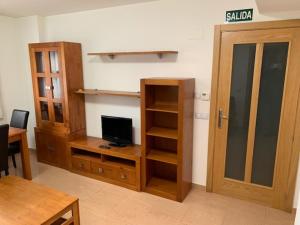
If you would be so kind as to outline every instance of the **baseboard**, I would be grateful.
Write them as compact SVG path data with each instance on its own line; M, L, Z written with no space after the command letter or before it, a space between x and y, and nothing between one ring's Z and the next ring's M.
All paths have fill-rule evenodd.
M205 191L206 191L206 186L193 183L192 182L192 187L195 188Z

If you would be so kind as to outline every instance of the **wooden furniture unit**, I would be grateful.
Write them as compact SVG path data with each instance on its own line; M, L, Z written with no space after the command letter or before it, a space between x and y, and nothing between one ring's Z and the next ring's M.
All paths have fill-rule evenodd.
M193 126L194 102L194 92L195 80L188 78L152 78L141 80L141 104L142 138L142 188L144 191L177 201L183 201L191 188L192 174Z
M82 137L69 142L69 166L72 171L79 174L114 184L138 191L141 191L140 178L141 177L140 170L140 159L141 153L140 146L136 145L124 147L110 147L110 149L103 148L100 147L101 145L108 146L109 142L99 138L91 137Z
M119 91L106 90L90 89L80 89L75 92L75 93L79 94L92 95L105 95L118 96L131 97L135 97L140 98L140 93L138 92Z
M137 51L133 52L111 52L93 53L88 53L88 55L93 56L107 56L114 60L115 56L122 55L153 55L158 55L159 58L161 58L164 56L162 55L173 54L178 54L178 51L138 51L140 52Z
M37 155L39 161L47 163L67 169L67 142L77 136L85 135L86 129L84 96L75 94L75 91L83 88L83 80L82 61L81 44L77 43L59 42L41 43L29 44L33 86L34 92L37 126L35 130L37 147Z
M20 144L21 157L23 174L24 178L30 180L32 179L31 169L30 160L30 155L27 142L27 137L26 132L28 132L24 129L23 129L11 127L9 129L9 137L8 142L11 143L18 141Z
M5 225L18 225L41 224L45 225L62 224L57 221L64 221L64 224L71 224L78 225L80 224L79 213L79 207L78 198L73 197L61 192L49 188L14 176L7 176L0 179L0 220L0 224ZM60 218L70 211L72 212L72 216L65 221Z

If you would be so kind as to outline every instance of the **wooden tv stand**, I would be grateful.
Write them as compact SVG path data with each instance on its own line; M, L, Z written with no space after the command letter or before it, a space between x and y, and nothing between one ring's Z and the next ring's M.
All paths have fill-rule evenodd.
M121 186L138 191L141 191L140 173L140 169L141 147L138 145L133 145L125 147L114 147L110 146L110 149L100 147L101 145L108 146L109 142L99 138L91 137L83 137L73 140L68 143L69 165L70 170L75 173Z

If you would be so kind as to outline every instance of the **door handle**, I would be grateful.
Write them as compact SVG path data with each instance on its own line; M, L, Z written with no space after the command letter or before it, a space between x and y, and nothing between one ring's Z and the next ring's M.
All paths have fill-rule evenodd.
M219 109L218 116L218 128L222 129L220 128L222 128L223 120L227 120L230 118L228 116L224 116L224 113L222 109Z

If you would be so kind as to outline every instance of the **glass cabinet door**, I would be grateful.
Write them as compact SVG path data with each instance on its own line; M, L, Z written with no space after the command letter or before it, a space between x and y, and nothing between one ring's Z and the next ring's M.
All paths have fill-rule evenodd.
M57 47L48 47L50 48L36 49L33 53L33 60L35 67L35 75L36 83L35 81L37 99L39 111L39 117L41 121L46 126L52 126L53 123L58 123L57 125L64 123L64 113L63 90L62 86L63 78L60 66L60 49Z
M49 109L48 105L49 106L47 101L40 101L40 109L41 119L44 121L48 121L50 120L49 113Z
M48 51L49 63L49 71L51 90L50 99L51 97L51 105L53 112L53 121L56 123L64 123L64 113L63 108L64 108L62 100L63 98L62 81L62 77L59 60L59 50L55 49L51 49Z
M39 97L47 97L47 82L46 77L38 77L38 79L37 77L38 81L37 83L38 87Z
M52 98L57 99L61 99L62 97L61 89L61 85L60 78L58 77L53 77L51 78L52 92Z
M50 64L49 62L50 66L50 73L59 73L59 67L58 52L56 51L51 51L53 50L49 51L49 58Z
M63 109L62 103L53 103L54 109L54 118L56 123L62 123L64 122Z
M44 73L45 71L44 56L43 51L38 51L36 52L35 53L35 60L36 72L39 73Z

